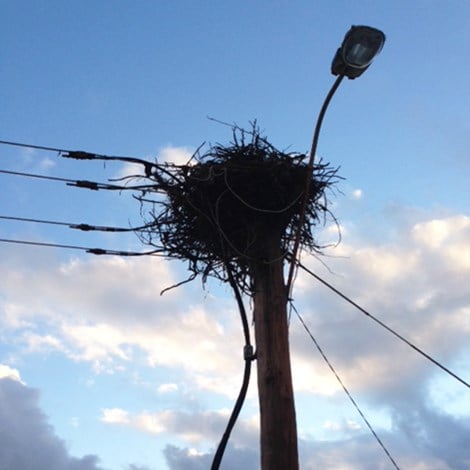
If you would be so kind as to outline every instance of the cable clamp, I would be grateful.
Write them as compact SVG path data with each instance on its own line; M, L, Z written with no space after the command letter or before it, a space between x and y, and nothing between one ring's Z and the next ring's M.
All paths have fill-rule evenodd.
M87 249L86 252L89 253L96 255L104 255L108 254L108 250L103 249L99 248L89 248L91 249Z
M79 180L69 183L67 183L67 185L79 187L80 188L84 188L94 190L99 190L100 188L99 184L95 182L84 180Z
M243 352L244 354L244 359L252 361L256 359L256 353L254 353L252 345L245 345L244 348Z
M68 226L73 229L76 229L84 231L90 231L95 230L95 227L88 224L76 224Z
M88 152L80 151L71 151L62 153L63 158L70 158L84 160L91 160L96 158L97 157L93 154Z

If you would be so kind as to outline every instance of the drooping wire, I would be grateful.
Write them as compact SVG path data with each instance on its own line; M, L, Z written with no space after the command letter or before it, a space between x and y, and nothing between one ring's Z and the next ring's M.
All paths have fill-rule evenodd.
M294 312L301 323L317 349L328 366L331 371L334 375L346 394L353 405L376 440L387 456L393 465L397 470L400 470L396 462L368 420L344 383L327 357L300 314L294 306L293 308Z
M151 228L152 224L143 225L143 226L125 228L127 227L118 227L106 226L92 225L84 223L74 223L55 221L40 219L19 217L9 216L0 215L0 219L5 220L36 223L53 225L66 226L70 228L85 231L93 231L116 232L132 232L145 230Z
M159 250L155 250L146 252L139 252L114 250L98 248L94 248L72 245L42 242L25 240L11 239L0 238L0 243L6 243L27 245L43 247L48 247L68 249L85 251L85 252L96 255L109 255L129 257L135 257L152 255L155 256L163 256Z
M253 347L251 344L249 327L246 312L241 294L237 284L233 276L229 263L225 263L229 282L233 290L238 306L241 319L245 341L244 352L244 359L245 363L243 379L239 394L225 430L214 456L213 461L211 466L211 470L218 470L223 457L224 452L232 431L243 405L249 385L251 370L251 364L255 357L253 353Z
M298 261L298 266L303 270L316 279L335 293L353 306L366 316L374 321L410 347L445 372L464 385L470 388L470 384L425 352L383 322L359 305L336 288L299 262Z

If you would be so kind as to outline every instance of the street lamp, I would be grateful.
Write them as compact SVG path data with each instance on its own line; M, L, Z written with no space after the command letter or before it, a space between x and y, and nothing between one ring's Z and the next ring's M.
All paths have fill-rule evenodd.
M346 35L332 62L331 70L334 75L344 75L351 79L358 77L367 69L374 59L380 53L385 41L385 36L383 32L377 29L366 26L352 26Z
M342 45L337 51L332 63L331 70L332 74L338 76L327 95L324 101L317 119L307 167L307 175L303 203L299 218L298 229L294 243L287 281L286 288L287 288L288 298L291 298L293 278L300 241L301 229L304 221L311 181L311 177L314 167L314 161L321 127L323 119L329 104L334 94L346 75L349 79L357 78L367 69L374 59L380 53L385 41L385 34L378 29L366 26L352 26L345 36Z

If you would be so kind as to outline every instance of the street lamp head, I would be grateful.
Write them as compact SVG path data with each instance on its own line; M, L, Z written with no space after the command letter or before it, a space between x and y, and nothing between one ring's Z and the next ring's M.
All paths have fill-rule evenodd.
M374 59L380 53L385 41L385 36L383 32L377 29L366 26L352 26L345 36L342 44L335 56L332 63L331 70L334 75L344 75L351 79L358 77L367 69Z

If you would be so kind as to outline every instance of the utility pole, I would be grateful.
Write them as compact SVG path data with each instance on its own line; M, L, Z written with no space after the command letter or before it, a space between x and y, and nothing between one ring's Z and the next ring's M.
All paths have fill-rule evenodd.
M259 395L261 432L260 441L262 470L298 470L297 431L290 361L287 314L287 297L283 271L283 258L281 252L281 237L277 230L270 231L267 227L262 238L262 245L258 251L262 256L253 264L252 273L254 284L254 317L257 354L257 370Z
M367 68L382 48L385 40L385 35L379 30L365 26L353 26L346 35L333 60L332 73L338 76L325 99L317 120L306 175L304 193L294 244L292 251L287 287L284 282L281 244L282 234L285 228L272 222L263 224L263 218L257 220L259 238L255 246L257 261L253 263L251 272L254 288L254 313L261 430L261 470L295 470L299 469L296 422L290 361L287 315L287 301L291 289L297 253L301 243L301 232L309 202L311 181L314 168L314 160L322 121L330 101L345 76L352 80L359 77Z

